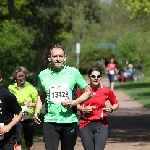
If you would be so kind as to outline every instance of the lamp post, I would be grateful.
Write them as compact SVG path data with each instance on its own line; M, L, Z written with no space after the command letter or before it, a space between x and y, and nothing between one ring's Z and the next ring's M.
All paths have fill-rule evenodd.
M79 69L80 59L79 57L80 53L80 43L76 43L76 54L77 56L76 61L76 65L77 69Z

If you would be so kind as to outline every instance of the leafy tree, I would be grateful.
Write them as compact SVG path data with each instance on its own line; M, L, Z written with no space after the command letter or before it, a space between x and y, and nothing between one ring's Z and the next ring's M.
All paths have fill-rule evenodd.
M0 43L0 50L1 56L0 54L1 65L1 69L4 70L4 74L6 77L6 79L10 78L13 70L17 65L22 65L26 67L31 71L34 66L34 62L36 51L33 50L32 47L34 40L35 32L34 34L33 30L31 34L26 28L22 28L20 25L15 23L15 21L11 20L12 21L5 20L7 21L3 21L0 25L0 34L1 38Z
M150 13L150 1L148 0L122 0L122 3L126 6L127 10L131 12L131 16L130 17L131 19L137 16L142 16L148 13Z
M105 69L105 64L106 66L105 62L106 62L112 57L114 57L114 54L110 48L98 48L97 49L96 44L92 39L88 39L89 43L85 45L82 46L82 49L80 57L80 67L79 67L82 73L86 73L87 70L91 67L95 65L96 65L100 66L104 71ZM104 60L104 63L101 63L101 60Z
M147 57L150 57L149 48L149 40L150 26L149 28L150 19L148 18L149 14L147 12L147 15L142 17L137 17L133 19L132 20L128 18L130 16L130 12L126 10L125 5L122 4L122 1L118 0L114 0L112 4L106 4L101 6L101 21L100 38L102 42L110 42L110 41L116 44L116 51L115 55L120 67L122 68L125 64L126 61L132 62L135 66L142 66L142 71L145 73L146 68L149 68L148 65L149 62ZM117 3L120 7L116 7Z

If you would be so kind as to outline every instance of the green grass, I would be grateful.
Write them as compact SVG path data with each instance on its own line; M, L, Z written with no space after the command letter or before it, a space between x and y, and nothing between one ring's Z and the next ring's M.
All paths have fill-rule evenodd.
M149 108L150 110L150 77L145 77L145 78L135 82L134 81L120 82L116 82L115 84L115 88L121 90L122 90L128 94L135 100L142 104L144 105L142 106Z

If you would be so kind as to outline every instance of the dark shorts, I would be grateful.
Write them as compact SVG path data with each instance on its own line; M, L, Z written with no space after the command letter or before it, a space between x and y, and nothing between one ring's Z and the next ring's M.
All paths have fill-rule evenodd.
M113 74L108 74L108 78L110 82L114 82L114 80L115 74L111 75Z

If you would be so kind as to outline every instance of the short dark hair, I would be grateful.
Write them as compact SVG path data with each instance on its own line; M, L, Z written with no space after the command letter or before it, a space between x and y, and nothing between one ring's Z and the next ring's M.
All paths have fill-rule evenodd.
M58 44L57 44L53 46L52 46L49 51L48 55L52 55L51 54L52 49L56 48L60 48L64 51L64 55L65 53L64 47Z
M90 68L87 72L88 76L90 76L91 75L93 71L96 71L100 72L101 78L102 76L102 69L100 67L94 66Z

